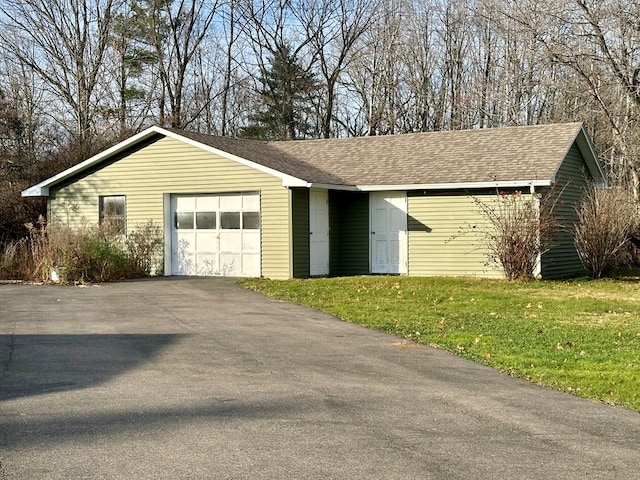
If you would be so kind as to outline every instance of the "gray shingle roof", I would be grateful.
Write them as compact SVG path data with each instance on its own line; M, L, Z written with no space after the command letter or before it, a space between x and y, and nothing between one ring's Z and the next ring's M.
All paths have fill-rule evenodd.
M179 130L172 131L198 142L311 183L350 185L414 185L491 182L550 180L567 154L582 127L582 123L568 123L531 126L406 134L385 136L291 141L260 141L213 136Z

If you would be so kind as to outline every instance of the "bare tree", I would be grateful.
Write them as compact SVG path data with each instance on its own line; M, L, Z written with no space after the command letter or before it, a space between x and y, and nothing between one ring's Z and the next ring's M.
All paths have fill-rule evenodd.
M357 95L357 102L362 105L360 114L363 118L364 128L362 134L367 135L393 134L397 129L396 120L397 113L394 109L400 85L399 54L401 50L402 33L402 19L405 6L401 0L386 0L378 5L374 20L360 40L361 44L358 62L354 62L347 72L346 79L347 88Z
M322 102L320 113L320 134L325 138L332 136L332 127L335 114L337 89L341 75L353 60L356 53L362 50L362 46L358 45L358 41L372 25L377 12L378 0L323 0L325 1L311 3L309 8L301 13L309 20L305 23L311 28L307 36L312 39L319 62L319 68L324 84L324 94L319 98Z
M638 123L640 106L640 2L617 0L590 1L586 0L543 0L534 2L522 2L515 18L526 28L534 34L552 61L572 71L579 80L581 86L568 96L582 105L574 109L576 117L588 119L597 144L605 159L612 179L617 183L631 183L636 192L640 192L640 150L637 146L640 140L640 127Z
M160 124L169 123L172 127L185 128L191 119L186 118L183 108L183 102L190 75L189 69L192 65L215 17L218 6L217 0L208 1L194 0L146 0L148 7L149 36L156 53L158 74L161 81L161 91L158 100L160 108ZM167 122L165 105L168 99L169 117Z
M73 115L74 127L70 129L81 145L88 145L93 137L92 125L95 103L94 92L102 71L104 55L108 45L113 14L117 7L117 0L6 0L0 5L3 21L0 36L5 49L22 64L37 73L54 93L69 106ZM66 119L57 119L63 124L67 124Z
M441 33L444 49L444 76L448 87L446 92L448 108L443 111L442 124L451 129L459 129L468 126L463 123L463 109L464 95L463 82L466 76L465 67L465 60L469 39L468 31L469 25L467 18L470 12L468 1L458 2L451 0L446 0L442 10L442 26Z

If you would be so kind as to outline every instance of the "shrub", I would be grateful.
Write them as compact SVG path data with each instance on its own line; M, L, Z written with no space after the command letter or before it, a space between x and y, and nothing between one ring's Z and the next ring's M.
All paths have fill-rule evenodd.
M576 210L578 221L573 231L574 241L578 254L589 277L593 279L611 276L614 270L630 261L628 246L630 239L640 225L640 217L638 211L638 203L630 189L622 186L605 189L597 189L593 185L587 192L584 199Z
M0 250L0 279L29 279L33 271L33 259L29 250L29 244L26 238L21 240L10 242L4 245Z
M484 241L489 253L489 261L499 263L508 281L534 278L540 257L548 248L552 233L558 229L559 225L553 213L557 198L553 191L543 195L525 196L519 190L511 193L503 192L498 192L494 202L484 202L476 198L474 200L491 226L484 234Z
M0 264L0 275L4 278L10 278L42 282L58 281L62 283L101 282L144 276L153 273L161 256L162 239L160 235L160 228L150 222L135 229L126 237L118 233L108 221L97 227L84 225L76 230L55 221L48 223L41 217L36 223L26 225L30 235L24 239L8 244L2 253Z
M162 230L160 226L150 221L140 225L127 235L125 244L130 260L133 264L137 273L141 275L162 274L162 249L163 245Z

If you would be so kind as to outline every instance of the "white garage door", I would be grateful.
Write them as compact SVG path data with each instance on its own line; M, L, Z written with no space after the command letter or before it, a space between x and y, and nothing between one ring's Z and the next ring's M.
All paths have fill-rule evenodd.
M258 193L252 193L189 195L172 195L171 200L171 213L173 218L172 235L172 275L227 276L260 277L260 198Z

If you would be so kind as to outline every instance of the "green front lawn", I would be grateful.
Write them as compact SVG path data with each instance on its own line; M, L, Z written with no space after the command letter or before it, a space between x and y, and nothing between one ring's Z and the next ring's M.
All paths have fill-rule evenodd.
M387 332L417 342L445 349L465 357L496 368L506 373L579 396L625 406L640 411L640 280L629 278L616 280L514 283L466 278L369 277L359 277L279 281L256 279L242 281L243 285L272 297L305 305L338 316L344 320Z

